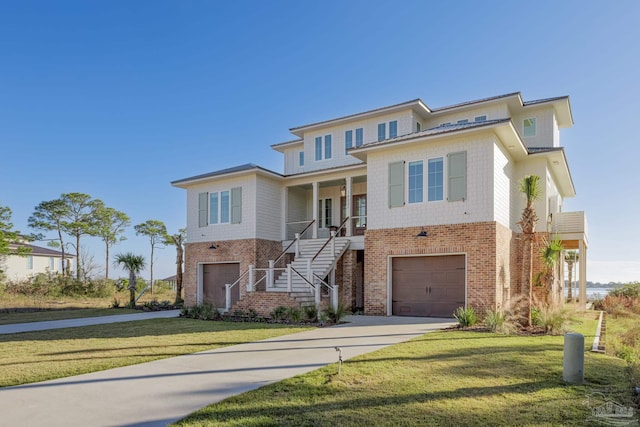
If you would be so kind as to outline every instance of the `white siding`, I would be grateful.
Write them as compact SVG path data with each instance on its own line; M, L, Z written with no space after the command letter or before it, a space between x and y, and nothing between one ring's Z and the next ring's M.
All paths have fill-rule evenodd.
M499 141L495 141L493 148L494 150L494 187L493 185L494 192L493 196L494 206L494 216L495 220L504 226L515 230L515 218L512 214L514 210L512 206L511 189L514 184L513 177L514 173L513 168L513 164L510 157L504 149Z
M282 225L284 221L282 211L282 187L279 182L265 177L258 176L256 183L256 199L255 206L257 206L256 217L256 237L269 240L281 240L282 236ZM243 215L245 208L245 204L243 204Z
M194 185L188 188L187 193L187 241L191 243L224 240L233 240L255 238L256 234L256 175L247 175L239 177L222 179L211 182ZM238 224L211 224L205 227L198 227L198 193L208 192L209 193L229 190L233 187L242 187L242 221Z
M304 144L300 143L285 149L283 154L284 158L284 174L286 175L304 172L309 161L309 153L304 153L305 161L303 166L299 166L299 153L304 150Z
M493 149L495 138L486 134L484 137L451 139L446 142L434 143L416 143L368 154L368 211L367 226L371 229L378 229L428 225L434 225L477 222L482 221L493 221L493 168L494 156ZM388 163L396 161L403 161L425 160L436 157L445 157L445 184L443 201L407 204L403 207L388 208ZM446 159L447 154L460 151L467 151L467 201L449 202L446 199L448 192L446 181L447 172ZM425 181L425 201L426 199L426 179Z
M33 260L33 269L28 269L27 267L28 263L27 256L22 257L14 255L3 257L0 261L0 270L3 270L8 280L16 281L23 280L41 273L45 273L49 272L54 273L61 273L60 265L61 257L59 256L53 256L54 260L54 268L50 269L50 255L31 255ZM67 258L65 259L70 260L71 268L74 269L74 260Z
M512 120L515 126L522 138L526 146L531 147L551 147L558 146L559 141L555 140L557 131L557 123L554 114L554 109L550 106L534 109L526 109L521 113L513 116ZM524 127L524 120L530 118L536 118L536 135L532 137L523 137Z

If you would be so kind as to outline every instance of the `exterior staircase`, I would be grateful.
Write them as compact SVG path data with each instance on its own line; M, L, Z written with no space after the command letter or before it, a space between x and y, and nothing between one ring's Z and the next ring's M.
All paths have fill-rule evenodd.
M318 276L322 278L327 276L338 260L350 245L350 240L346 238L335 237L335 250L332 254L332 243L327 244L322 251L311 263L312 271ZM315 239L313 240L305 240L300 246L300 252L290 266L306 278L308 261L314 257L326 242L326 239ZM292 273L292 284L290 296L300 303L301 306L311 306L315 304L314 295L313 291L307 282L297 274ZM273 288L267 289L273 291L281 291L287 289L287 276L285 271L275 279Z

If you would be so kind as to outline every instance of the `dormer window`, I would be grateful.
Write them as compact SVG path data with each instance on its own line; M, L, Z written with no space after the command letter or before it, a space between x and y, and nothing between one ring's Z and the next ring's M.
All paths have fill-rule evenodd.
M524 120L523 127L523 133L524 137L532 137L536 136L536 118L529 118Z

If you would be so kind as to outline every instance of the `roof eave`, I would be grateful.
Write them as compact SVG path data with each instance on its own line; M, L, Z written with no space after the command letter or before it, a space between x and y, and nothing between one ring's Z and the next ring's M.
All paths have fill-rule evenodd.
M217 174L214 173L210 174L205 174L181 180L174 181L170 183L172 186L185 189L195 184L199 184L204 182L226 178L234 177L251 174L262 175L278 179L284 179L283 175L258 166L251 168L227 173Z
M563 148L560 148L550 151L534 153L529 154L529 158L541 157L545 158L549 167L553 173L556 179L556 182L563 198L570 198L576 196L576 191L566 157L566 154Z

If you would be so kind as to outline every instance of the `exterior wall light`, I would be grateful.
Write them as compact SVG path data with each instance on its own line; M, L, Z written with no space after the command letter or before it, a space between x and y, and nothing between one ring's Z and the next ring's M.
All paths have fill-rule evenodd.
M427 237L428 235L428 233L423 229L415 236L418 237Z

